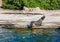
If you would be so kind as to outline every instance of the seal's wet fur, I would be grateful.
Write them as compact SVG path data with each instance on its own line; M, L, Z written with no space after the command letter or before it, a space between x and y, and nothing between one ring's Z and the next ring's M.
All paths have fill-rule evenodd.
M28 28L33 28L31 27L35 25L36 26L41 26L42 22L45 18L45 16L41 17L39 20L35 21L31 21L30 25L27 25Z

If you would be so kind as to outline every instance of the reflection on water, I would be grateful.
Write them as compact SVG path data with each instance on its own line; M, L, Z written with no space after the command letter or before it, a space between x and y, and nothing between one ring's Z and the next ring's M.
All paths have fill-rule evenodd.
M58 29L44 29L39 31L39 29L35 30L31 30L33 31L26 29L9 29L1 28L0 26L0 42L60 42L60 30Z

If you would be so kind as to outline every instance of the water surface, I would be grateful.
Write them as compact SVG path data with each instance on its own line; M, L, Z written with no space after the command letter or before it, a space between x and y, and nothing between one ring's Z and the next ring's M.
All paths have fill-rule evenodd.
M0 42L60 42L60 30L58 29L45 29L41 30L37 29L37 32L35 28L35 30L23 29L9 29L1 28L0 26Z

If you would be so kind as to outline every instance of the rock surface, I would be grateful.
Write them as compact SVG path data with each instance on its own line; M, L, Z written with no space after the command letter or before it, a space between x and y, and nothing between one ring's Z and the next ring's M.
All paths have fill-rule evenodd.
M27 12L23 10L22 11L16 10L14 11L14 10L5 10L3 11L3 9L0 10L0 22L1 22L1 20L7 20L8 21L9 20L10 23L11 23L11 21L12 21L12 23L20 25L22 23L22 24L24 24L24 21L28 20L27 22L25 22L25 25L26 23L29 24L28 21L35 21L38 20L41 16L38 15L33 17L31 14L30 15L27 15L25 13L40 13L40 15L42 14L45 15L45 19L43 20L42 25L44 25L44 26L56 26L57 25L60 26L60 10L39 10L39 11L32 11L31 12L29 11L29 12ZM24 13L25 15L24 16L20 14L17 13ZM23 22L20 21L22 20ZM21 23L19 24L19 22ZM12 13L14 13L12 14ZM25 18L24 17L25 16ZM27 17L27 16L29 16ZM25 19L25 18L27 18ZM10 21L10 20L12 20ZM2 14L3 13L3 14ZM11 14L10 14L11 13ZM31 16L31 17L30 17ZM22 18L23 17L23 18ZM29 17L29 18L28 18Z

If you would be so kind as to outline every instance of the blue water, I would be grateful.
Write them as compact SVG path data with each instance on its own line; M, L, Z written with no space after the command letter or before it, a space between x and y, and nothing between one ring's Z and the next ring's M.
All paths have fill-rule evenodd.
M60 30L58 29L53 30L51 29L46 29L42 31L42 34L40 34L40 32L33 33L33 31L26 29L10 29L0 28L0 42L60 42Z

